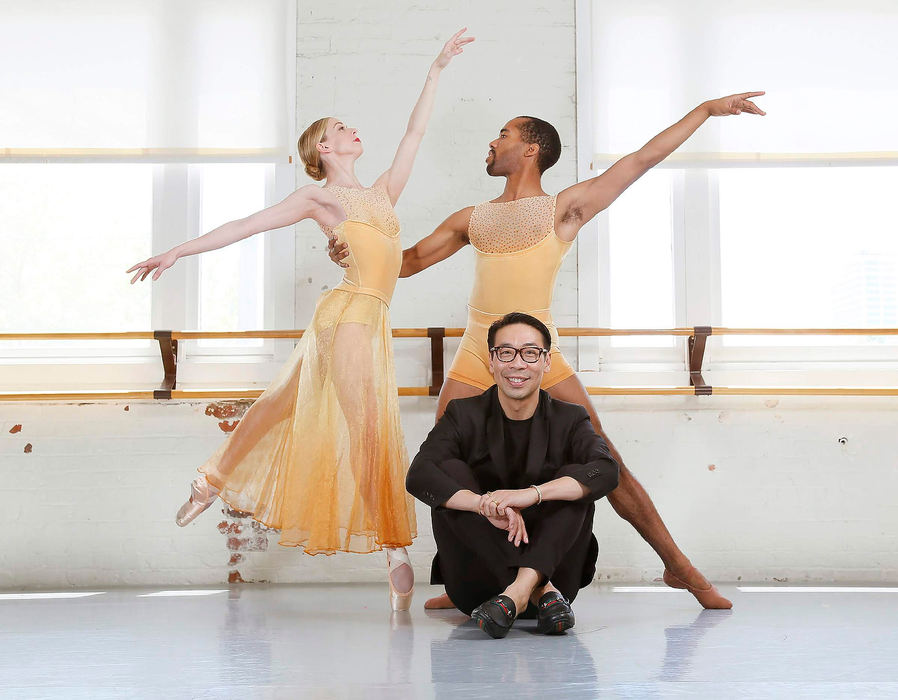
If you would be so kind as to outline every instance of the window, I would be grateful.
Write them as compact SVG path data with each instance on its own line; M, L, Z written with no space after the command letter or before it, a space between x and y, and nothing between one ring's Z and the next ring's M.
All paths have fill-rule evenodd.
M286 0L258 3L224 0L213 3L183 3L142 0L97 0L88 7L56 0L4 6L0 30L0 77L5 88L0 120L0 230L5 255L0 259L0 294L16 301L0 310L0 329L13 332L115 331L166 329L234 330L293 326L292 302L274 294L292 288L293 236L287 231L256 236L232 247L179 261L159 282L130 285L124 271L136 262L282 199L294 189L294 170L289 158L294 147L295 61L295 1ZM52 357L121 364L121 357L146 357L157 371L158 347L146 340L3 343L0 356L21 366L0 371L3 379L28 375L28 365L43 357L34 378L64 386L64 375L48 368ZM240 354L272 359L274 345L252 340L183 343L182 359Z
M751 4L702 0L612 3L583 0L577 3L579 178L593 177L673 123L703 101L741 91L767 90L758 100L769 116L744 115L710 119L665 162L637 182L579 238L581 324L631 328L706 325L740 327L898 327L898 227L893 194L898 180L898 148L890 115L898 106L892 71L898 60L898 5L872 0L819 3L803 0ZM716 361L845 360L894 359L894 337L772 336L728 336L710 339L709 357ZM638 336L581 344L581 366L650 361L683 363L685 341ZM583 280L593 269L600 281Z

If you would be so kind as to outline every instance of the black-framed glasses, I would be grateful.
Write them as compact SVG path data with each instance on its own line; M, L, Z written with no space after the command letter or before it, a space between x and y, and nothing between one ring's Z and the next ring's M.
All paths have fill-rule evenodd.
M524 362L531 364L538 362L544 354L548 354L549 350L533 346L526 346L522 348L517 348L509 346L490 347L490 353L496 357L500 362L507 363L512 362L519 354Z

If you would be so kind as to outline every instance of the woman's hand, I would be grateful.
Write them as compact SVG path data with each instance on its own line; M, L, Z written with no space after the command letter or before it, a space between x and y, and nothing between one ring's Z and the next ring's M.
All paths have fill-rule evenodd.
M463 52L463 46L474 41L475 37L462 37L463 33L468 29L464 27L451 37L446 43L443 48L434 61L434 67L441 70L448 66L453 57Z
M178 260L178 256L173 249L159 255L153 257L135 265L126 271L126 274L137 271L130 283L133 284L138 280L143 281L154 269L153 281L158 280L163 272L174 264Z
M710 116L718 116L737 115L746 112L762 116L767 114L755 105L749 98L764 95L765 91L757 91L731 95L704 103Z

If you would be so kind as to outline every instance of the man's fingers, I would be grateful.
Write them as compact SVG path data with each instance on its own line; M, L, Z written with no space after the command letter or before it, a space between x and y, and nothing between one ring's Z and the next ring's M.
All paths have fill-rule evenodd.
M738 96L743 99L765 95L765 91L753 91L751 92L743 93Z

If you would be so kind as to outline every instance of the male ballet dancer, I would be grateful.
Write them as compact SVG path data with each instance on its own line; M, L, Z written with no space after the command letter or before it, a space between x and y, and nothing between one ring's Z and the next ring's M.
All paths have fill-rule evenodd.
M586 390L558 348L557 330L549 315L555 279L561 261L582 227L619 197L636 180L682 145L709 117L746 114L765 115L750 99L764 92L747 92L704 102L633 153L622 158L600 175L567 188L554 196L546 195L541 184L541 174L558 161L562 145L555 127L539 118L524 116L510 120L490 144L485 166L489 175L506 178L505 190L497 199L462 209L449 216L435 231L404 252L400 277L409 277L445 259L470 243L477 254L475 281L470 298L467 328L439 396L437 415L438 420L451 399L475 396L493 384L486 345L487 329L491 323L512 311L523 311L545 322L552 334L551 370L544 375L542 386L552 397L584 406L597 433L604 438L620 468L619 486L606 496L617 514L629 522L658 554L664 564L663 582L672 587L689 590L704 608L732 608L732 604L696 569L675 543L645 490L625 465L618 451L605 433ZM345 245L330 241L330 257L337 263L349 253ZM454 607L447 595L427 600L426 608Z

